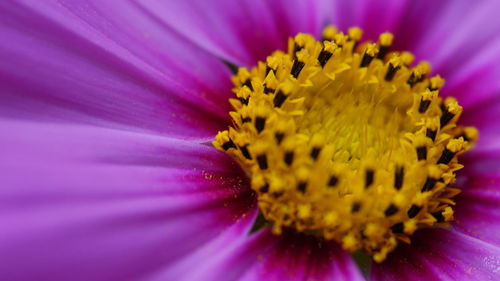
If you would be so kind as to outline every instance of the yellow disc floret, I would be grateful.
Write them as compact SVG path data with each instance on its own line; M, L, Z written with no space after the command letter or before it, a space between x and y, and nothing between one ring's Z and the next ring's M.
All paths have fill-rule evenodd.
M439 98L439 91L445 82L439 75L429 78L430 64L423 62L411 67L414 56L406 52L389 52L394 37L389 33L381 34L378 43L360 42L362 31L358 28L351 28L346 36L333 27L327 27L321 42L306 34L300 34L289 40L288 52L277 51L250 70L241 67L233 78L235 99L231 99L233 124L227 131L219 132L213 144L238 160L251 176L251 188L258 194L258 204L263 217L270 222L274 233L279 234L284 226L338 241L348 251L363 250L379 262L401 241L409 242L411 234L419 228L445 224L453 218L453 198L460 191L452 186L455 181L455 172L462 167L456 157L470 149L479 134L474 128L457 126L462 109L454 98Z

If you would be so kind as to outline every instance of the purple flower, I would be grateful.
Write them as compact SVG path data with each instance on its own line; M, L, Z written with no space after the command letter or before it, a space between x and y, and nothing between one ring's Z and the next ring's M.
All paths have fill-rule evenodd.
M52 1L15 0L0 2L0 205L0 280L366 280L500 280L500 122L500 37L499 2L494 0L418 1L383 0L325 1L276 0L98 1ZM440 95L456 97L463 109L460 124L476 127L481 134L475 148L459 159L465 168L459 172L456 185L461 191L456 200L454 219L448 228L423 228L411 236L411 244L402 243L380 263L372 263L368 277L364 277L351 255L335 242L288 228L276 236L268 228L252 231L259 212L258 200L247 175L233 159L209 145L218 133L230 125L231 71L224 62L251 68L277 50L286 50L288 39L301 32L320 38L324 24L332 24L345 31L352 26L360 26L364 32L363 38L376 41L379 34L388 30L394 34L393 50L410 50L417 59L430 61L433 72L447 79Z

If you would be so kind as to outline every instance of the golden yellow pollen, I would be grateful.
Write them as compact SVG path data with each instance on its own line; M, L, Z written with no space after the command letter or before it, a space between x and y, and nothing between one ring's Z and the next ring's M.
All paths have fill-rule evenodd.
M360 42L362 31L358 28L351 28L346 36L334 27L327 27L323 33L323 42L317 41L310 35L300 34L289 40L288 52L277 51L252 69L240 68L233 78L235 98L231 100L233 125L227 130L219 133L213 143L215 147L228 153L238 160L251 177L251 186L258 196L258 204L262 214L272 225L273 233L280 234L284 226L338 241L348 251L363 250L379 263L396 247L397 241L410 242L410 236L419 228L445 224L453 219L453 198L460 191L452 187L455 181L455 172L461 168L457 157L472 147L479 134L475 128L457 126L462 109L454 98L439 98L439 91L445 81L439 76L428 78L430 66L426 61L412 67L413 55L407 52L389 52L394 36L389 33L381 34L378 43Z

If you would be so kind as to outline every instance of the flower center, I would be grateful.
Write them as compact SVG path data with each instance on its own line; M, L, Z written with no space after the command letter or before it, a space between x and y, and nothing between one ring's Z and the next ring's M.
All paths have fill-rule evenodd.
M236 99L231 99L233 124L227 131L219 132L213 144L238 160L251 176L251 187L256 192L261 213L273 226L272 231L278 235L283 227L289 227L340 242L345 249L351 251L363 250L379 263L396 247L398 241L410 242L410 235L419 228L445 224L453 219L453 198L460 191L452 186L455 181L455 172L463 167L456 157L471 148L478 135L476 128L457 126L462 109L454 98L439 98L439 90L445 82L439 75L427 79L431 66L424 62L412 67L413 56L406 52L388 52L394 36L388 33L381 34L377 43L360 42L362 31L358 28L351 28L346 36L332 27L326 27L321 42L306 34L299 34L289 41L288 53L277 51L250 70L241 67L233 78Z

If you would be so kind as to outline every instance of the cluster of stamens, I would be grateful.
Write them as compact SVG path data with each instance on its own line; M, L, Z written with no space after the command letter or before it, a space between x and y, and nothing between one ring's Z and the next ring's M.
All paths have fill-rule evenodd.
M462 168L456 157L471 148L478 134L474 128L457 126L462 109L454 98L439 98L439 91L445 81L439 76L429 77L430 64L423 62L412 67L413 57L409 52L390 52L393 36L388 33L381 34L377 43L359 41L363 32L358 28L351 28L346 35L331 27L326 27L321 41L316 41L311 35L299 34L289 41L288 52L277 51L250 70L241 67L233 78L235 98L231 99L233 124L227 131L219 132L213 144L238 160L251 176L251 188L258 194L258 204L263 217L271 223L273 232L279 234L284 226L338 241L348 251L362 250L379 262L401 241L410 242L410 237L418 228L443 225L453 219L453 198L460 191L453 187L456 171Z

